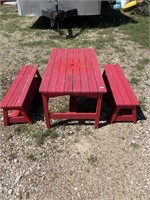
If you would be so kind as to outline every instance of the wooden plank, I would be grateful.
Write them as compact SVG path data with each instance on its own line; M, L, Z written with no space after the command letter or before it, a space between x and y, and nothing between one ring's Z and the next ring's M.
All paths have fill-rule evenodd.
M57 49L53 49L48 60L47 66L45 71L43 77L39 90L39 91L43 93L47 93L48 91L49 83L50 81L53 68L53 67L55 60Z
M129 122L133 121L133 115L123 115L121 116L117 116L115 120L116 121L120 122L118 121L123 122L125 122L123 121Z
M26 66L25 73L24 71L22 78L21 76L21 80L20 78L18 83L18 77L16 78L14 82L17 82L17 87L16 85L15 90L13 87L13 93L9 98L9 100L7 104L7 107L13 106L15 109L16 105L16 102L19 97L19 96L24 85L24 81L25 81L28 74L29 74L29 69L28 71Z
M28 89L29 85L27 85L28 81L30 81L30 76L29 76L32 70L34 69L35 72L36 70L36 68L34 68L31 66L26 66L26 70L24 74L20 80L20 82L18 84L7 105L9 108L9 106L13 106L14 108L17 107L22 107L23 102L24 98L25 95L26 97L26 85Z
M55 90L55 92L59 93L64 92L65 86L66 69L67 65L67 49L62 49L62 56L60 64L60 67L58 73L57 82Z
M87 73L89 84L90 93L93 94L91 93L95 93L99 92L99 91L96 79L94 72L94 70L92 66L92 63L89 51L89 49L85 49L85 59L86 63Z
M13 110L10 115L10 117L14 118L12 117L18 117L20 115L20 111L18 110Z
M74 64L73 61L74 61L73 54L73 49L67 49L67 67L66 71L65 84L65 92L67 92L71 93L73 90L73 81L72 83L73 70L72 68Z
M96 113L82 113L72 112L62 113L56 112L58 113L50 113L49 116L50 119L95 119L96 117Z
M102 93L106 93L106 88L101 74L98 62L95 51L93 48L90 48L89 52L90 51L91 60L93 64L92 66L93 68L94 73L98 88L98 91Z
M36 73L37 69L38 68L33 67L35 68L33 68L30 70L29 70L30 72L26 80L22 89L19 97L16 102L16 106L18 106L22 107L22 106L24 102L30 87L31 87L32 83ZM33 97L35 92L35 90L32 94L32 98L29 99L28 98L28 102L31 102L31 100Z
M80 70L79 55L79 49L74 49L74 59L73 74L73 92L76 93L81 92L81 75Z
M110 87L112 91L115 102L116 102L120 105L123 105L124 102L123 101L117 86L115 80L115 79L110 70L110 69L109 65L104 65L104 67L106 74L107 79L108 77Z
M56 91L56 87L58 78L59 71L60 69L60 65L62 57L62 49L57 49L55 57L55 61L53 65L52 64L52 69L50 78L48 87L47 91L50 92L54 92Z
M118 75L118 69L117 65L109 65L109 68L112 73L113 74L116 85L117 86L123 101L123 105L132 105L132 104L124 87L123 83L125 79L125 76L124 78L122 77L121 79L120 75L119 77L120 73ZM118 106L120 102L117 101L116 103Z
M85 54L84 49L81 48L79 51L79 57L78 55L79 59L79 63L81 78L81 92L84 93L88 93L90 92L89 85L89 79L87 75L87 68L85 60Z
M117 72L119 77L120 77L120 81L121 80L123 85L125 89L129 99L130 99L131 104L134 106L139 106L139 102L130 85L121 68L119 65L116 65Z
M17 116L15 117L10 117L9 120L8 124L9 122L9 124L18 123L23 123L27 121L25 120L24 116Z
M9 102L11 97L14 93L16 89L18 86L18 85L20 82L26 70L26 67L24 66L23 65L20 71L19 71L16 77L16 78L11 85L6 94L1 102L1 107L4 108L2 107L7 107L8 102Z

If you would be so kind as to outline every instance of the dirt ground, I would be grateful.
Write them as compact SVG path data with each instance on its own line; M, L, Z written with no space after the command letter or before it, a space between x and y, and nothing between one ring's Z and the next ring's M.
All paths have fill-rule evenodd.
M0 39L1 99L14 79L21 65L31 63L38 63L41 75L43 75L50 52L53 47L95 47L101 71L104 63L119 63L123 68L124 72L137 96L141 104L141 108L138 108L138 120L136 124L130 123L120 123L108 124L109 110L106 97L103 102L102 115L100 122L100 128L94 129L93 122L84 123L76 121L71 123L54 123L52 130L48 132L44 120L42 107L32 113L34 122L32 125L22 124L3 127L2 111L1 109L0 140L0 200L18 200L22 199L39 200L137 200L150 200L150 89L150 78L149 80L150 70L149 57L150 53L149 49L143 47L137 42L130 40L127 35L117 27L109 28L106 30L97 28L93 29L88 28L80 34L76 38L67 40L59 36L54 37L55 31L47 29L31 29L26 27L31 27L37 18L34 17L30 18L26 17L22 18L16 16L11 18L11 28L7 21L1 21L2 29L0 33ZM50 102L50 107L54 108L60 106L63 110L67 102L67 98L54 100ZM99 47L99 40L105 44ZM0 10L0 16L4 15L3 10ZM9 12L15 12L14 9L10 8ZM73 30L78 32L77 28Z

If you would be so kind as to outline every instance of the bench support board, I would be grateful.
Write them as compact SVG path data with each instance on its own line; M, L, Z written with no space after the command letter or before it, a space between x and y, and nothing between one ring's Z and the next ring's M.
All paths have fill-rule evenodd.
M115 121L119 121L117 122L122 121L129 121L127 122L133 121L133 123L136 123L136 114L137 116L136 111L136 107L131 108L131 112L132 112L131 114L127 114L123 112L119 115L120 111L124 110L125 109L124 107L120 108L116 107L114 110L110 119L110 123L113 123Z

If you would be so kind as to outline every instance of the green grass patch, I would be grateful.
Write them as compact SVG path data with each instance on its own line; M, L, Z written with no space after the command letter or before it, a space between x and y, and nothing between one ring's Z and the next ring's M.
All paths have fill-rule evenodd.
M24 133L28 132L28 125L24 124L20 124L22 125L17 125L19 126L15 127L14 132L16 135L20 135Z
M110 45L114 45L115 40L113 36L112 38L111 35L108 35L104 38L98 37L100 38L96 39L95 44L95 48L97 49L101 49L107 45L109 44Z
M43 144L44 144L45 139L48 137L53 140L54 138L55 140L58 136L58 135L55 130L56 129L50 128L52 129L43 130L41 127L37 126L30 126L27 124L21 124L23 125L19 125L14 129L14 133L18 135L25 134L29 135L30 136L35 140L37 144L41 146Z
M90 155L89 159L88 157L87 159L89 163L95 166L98 161L98 160L97 156L93 155Z
M17 154L15 153L11 153L11 155L10 153L8 157L9 159L11 161L17 158Z
M126 39L130 39L139 43L142 47L147 48L149 48L150 44L149 39L149 17L143 17L139 16L138 19L137 23L128 23L119 27L119 30L122 30L124 33L128 34L128 38Z
M54 129L47 129L44 133L44 135L43 133L44 137L50 136L51 139L55 139L59 136Z
M140 81L140 79L135 77L132 77L130 82L131 82L132 85L138 85Z
M27 160L28 159L32 161L36 161L38 159L35 157L36 156L31 153L30 152L27 156Z
M7 75L5 71L0 71L0 83L3 84L6 82L6 77Z
M58 135L54 129L49 129L45 131L40 131L40 129L36 129L32 131L28 134L30 134L32 138L34 138L39 146L42 146L40 145L44 144L45 139L48 137L52 138L50 139L55 139L59 136Z
M145 59L141 59L137 65L135 65L135 68L139 71L143 70L144 69L146 65L150 63L150 59L148 58L143 58Z
M26 192L26 199L29 199L30 197L30 193L28 192Z
M8 14L10 13L5 13L1 15L0 14L0 18L3 22L4 19L4 21L9 19L13 20L12 19L18 18L18 17L17 13L12 14L14 13ZM6 10L6 12L7 12L7 11Z
M60 47L60 44L54 41L50 40L34 40L36 41L24 42L26 43L21 43L22 46L30 47L43 46L44 45L45 46L56 47Z
M58 110L60 112L67 112L69 108L68 107L67 101L66 103L65 101L63 102L62 103Z

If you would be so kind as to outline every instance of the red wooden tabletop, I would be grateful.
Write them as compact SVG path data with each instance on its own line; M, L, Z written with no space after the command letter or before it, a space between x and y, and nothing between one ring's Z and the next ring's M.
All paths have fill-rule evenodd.
M95 51L93 48L80 48L72 49L66 48L56 49L57 48L53 49L49 58L48 62L43 78L42 82L39 89L41 93L52 94L58 94L56 93L63 94L92 94L105 93L106 89L104 83L100 70L98 62Z

